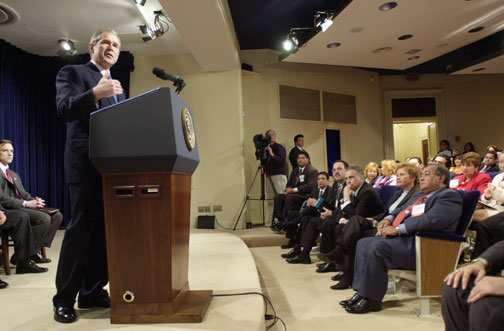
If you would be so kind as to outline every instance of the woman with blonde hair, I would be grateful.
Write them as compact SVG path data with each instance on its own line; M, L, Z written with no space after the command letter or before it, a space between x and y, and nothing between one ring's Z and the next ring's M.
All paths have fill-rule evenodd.
M374 162L369 162L365 167L364 169L365 181L372 186L374 185L377 179L380 175L380 170L378 164Z
M382 160L381 164L381 168L382 176L378 177L374 185L375 188L380 188L384 186L391 185L396 185L396 174L395 176L397 164L395 160L387 159L386 160Z

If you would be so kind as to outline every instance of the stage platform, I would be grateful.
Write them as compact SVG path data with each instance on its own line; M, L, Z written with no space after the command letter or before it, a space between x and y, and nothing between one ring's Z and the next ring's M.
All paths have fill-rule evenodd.
M238 330L257 331L265 329L265 308L262 297L258 295L219 297L213 298L203 322L187 324L110 324L109 309L78 310L78 321L71 324L61 324L53 321L52 297L55 293L54 283L60 247L64 231L58 231L52 247L46 251L53 262L43 265L49 268L48 272L41 274L30 274L16 275L13 267L11 276L7 276L0 267L0 278L11 285L6 289L0 290L1 330L110 330L151 330L155 329L178 330ZM190 242L189 281L191 290L203 290L212 289L215 294L226 294L250 292L261 292L261 287L254 259L249 249L243 241L233 234L214 231L204 231L195 229L191 233Z

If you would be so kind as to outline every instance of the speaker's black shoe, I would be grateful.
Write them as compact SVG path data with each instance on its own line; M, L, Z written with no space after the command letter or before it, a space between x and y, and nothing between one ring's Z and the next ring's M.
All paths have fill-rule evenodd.
M296 256L292 258L287 259L286 261L291 264L311 264L311 260L310 257L302 257L299 255Z
M109 297L98 297L100 298L86 299L81 299L79 298L78 304L78 308L81 309L87 309L99 307L100 308L110 308L110 301Z
M382 308L381 302L374 301L363 297L361 297L354 305L345 307L345 309L348 313L359 314L363 314L374 311L372 312L380 311Z
M75 321L77 317L75 310L73 307L55 306L54 309L54 320L61 323L71 323Z
M6 282L2 280L0 280L0 289L6 288L9 284Z
M325 266L320 267L315 271L318 273L324 273L337 271L336 269L336 265L333 263L328 262L323 265Z
M332 281L340 281L342 280L344 276L344 272L338 272L337 274L332 277L331 278Z
M355 293L350 299L341 301L340 300L339 304L344 307L353 306L356 302L362 298L358 293Z
M37 266L34 262L30 260L29 262L21 264L21 262L16 268L16 274L35 273L41 273L49 271L47 270L49 269Z
M48 258L44 258L41 252L38 252L38 253L32 256L31 259L36 263L50 263L51 261L52 260Z
M300 254L302 252L299 250L293 249L287 253L281 254L281 257L284 258L292 258Z

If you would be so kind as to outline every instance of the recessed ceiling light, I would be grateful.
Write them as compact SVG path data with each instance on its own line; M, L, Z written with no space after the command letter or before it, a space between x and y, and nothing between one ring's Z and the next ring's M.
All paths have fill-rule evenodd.
M392 50L394 48L390 47L383 47L381 48L380 48L373 50L373 53L378 54L387 52Z
M336 48L342 45L340 44L342 43L336 42L328 44L327 45L326 47L329 48Z
M485 70L485 68L483 67L475 69L474 68L473 72L476 72Z
M387 11L393 9L398 5L397 2L389 2L382 4L379 8L380 11Z
M348 32L353 33L358 33L363 31L365 29L362 27L356 27L352 29Z
M469 33L473 33L478 32L484 29L484 27L483 26L479 26L479 27L474 28L468 31Z
M409 58L407 59L409 60L416 60L420 58L420 56L413 56Z
M448 46L448 43L443 43L438 45L435 47L440 48Z
M410 34L406 34L404 35L400 35L402 36L398 37L398 40L405 40L409 39L413 37L414 36Z

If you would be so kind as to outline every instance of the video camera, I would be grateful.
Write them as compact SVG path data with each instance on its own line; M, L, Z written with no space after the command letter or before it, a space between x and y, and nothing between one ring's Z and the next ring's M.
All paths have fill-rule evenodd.
M256 149L255 156L256 154L256 159L261 161L262 162L266 162L267 158L268 158L269 154L267 151L267 147L268 147L271 141L271 137L267 135L266 136L262 134L258 134L254 135L253 140Z

